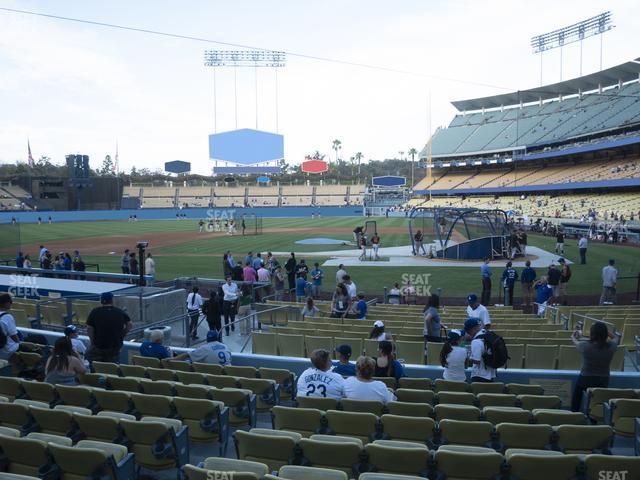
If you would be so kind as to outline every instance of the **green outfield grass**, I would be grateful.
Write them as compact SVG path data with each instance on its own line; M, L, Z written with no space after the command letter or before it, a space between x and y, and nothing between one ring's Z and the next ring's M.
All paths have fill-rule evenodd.
M316 261L321 263L327 258L316 256L312 252L354 248L335 245L296 245L296 240L312 237L323 237L352 240L351 231L355 225L364 223L362 217L314 219L299 218L263 219L263 229L281 228L289 230L257 236L225 236L215 238L204 233L201 238L154 249L153 234L196 231L196 221L141 221L134 223L109 221L101 222L57 223L50 225L21 225L22 245L34 245L57 241L68 241L67 250L72 251L76 248L75 241L90 237L128 236L150 241L150 250L156 257L157 277L163 281L180 276L196 276L218 278L222 277L222 252L230 249L237 259L243 259L247 252L288 251L306 252L301 256L310 264ZM429 275L429 283L433 289L441 288L446 296L461 296L480 289L479 269L466 267L358 267L348 268L359 289L369 294L381 294L384 286L391 287L395 281L402 283L404 275ZM569 293L584 295L599 293L601 286L600 271L609 259L615 257L621 276L637 276L640 266L640 249L622 246L590 244L587 265L572 264L573 275L569 287ZM376 219L383 246L408 245L407 220L403 218ZM119 271L121 251L111 256L106 249L103 255L84 255L87 263L99 263L101 271ZM529 244L553 252L556 238L529 235ZM578 262L578 249L574 240L567 240L566 258ZM635 292L636 280L620 280L619 292ZM503 261L494 263L494 293L497 293L497 283L504 265ZM336 267L324 267L327 290L335 275ZM346 232L331 232L336 228L348 228ZM314 232L302 230L309 228L320 229ZM398 229L392 233L384 229ZM546 273L538 268L538 275ZM287 259L283 255L281 263ZM38 253L32 250L32 256Z

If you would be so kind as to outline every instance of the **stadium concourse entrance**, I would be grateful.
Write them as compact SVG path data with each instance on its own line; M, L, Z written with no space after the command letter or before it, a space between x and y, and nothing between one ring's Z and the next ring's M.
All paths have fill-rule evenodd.
M487 210L471 208L431 207L416 207L410 213L409 232L414 255L424 254L430 257L457 260L479 260L485 258L507 258L509 254L509 245L510 229L505 211L499 210Z

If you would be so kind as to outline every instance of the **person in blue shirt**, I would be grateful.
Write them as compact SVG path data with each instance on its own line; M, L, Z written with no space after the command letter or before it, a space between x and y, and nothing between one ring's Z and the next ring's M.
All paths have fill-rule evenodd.
M548 300L553 297L553 289L547 282L547 278L544 276L534 283L534 287L536 294L536 299L535 301L538 307L537 314L540 318L544 317L547 305Z
M23 268L24 266L24 257L22 252L18 252L18 254L15 261L16 261L16 267L19 268Z
M252 251L249 251L245 258L244 262L245 264L249 263L251 265L253 262L253 255Z
M358 293L357 297L358 301L356 305L356 319L361 320L366 320L367 308L367 304L365 300L364 299L364 294L362 293Z
M311 291L313 299L318 299L321 292L322 280L323 280L324 272L319 268L319 264L317 261L314 265L314 269L310 272L312 280Z
M336 352L339 356L339 361L337 365L333 367L333 372L345 376L356 376L356 369L354 364L350 363L350 358L352 354L352 350L350 345L346 344L342 344L336 348Z
M254 269L257 270L263 266L264 264L263 260L261 256L261 253L257 253L256 257L253 260L252 264L251 264Z
M531 263L528 259L525 264L525 268L522 272L520 277L522 289L522 303L524 306L526 311L528 310L531 304L533 293L533 285L536 279L536 271L531 267Z
M484 261L480 268L481 271L482 289L480 304L487 306L490 305L492 283L491 280L491 274L492 276L490 265L489 267L490 258L486 257Z
M501 280L505 289L505 305L509 306L513 306L513 299L514 289L515 283L518 278L518 273L512 265L512 263L510 260L506 265L506 267L502 274Z
M148 340L143 341L140 347L140 354L145 357L153 357L161 360L172 356L171 351L166 347L162 345L164 335L161 330L151 330Z
M296 280L295 284L296 298L297 303L303 303L306 298L306 290L308 283L302 275L299 275Z

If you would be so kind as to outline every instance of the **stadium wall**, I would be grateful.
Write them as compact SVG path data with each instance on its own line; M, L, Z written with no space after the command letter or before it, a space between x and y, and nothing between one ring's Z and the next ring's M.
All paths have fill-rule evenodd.
M319 214L324 217L362 216L362 206L334 207L288 207L228 208L189 208L180 210L172 209L145 209L111 210L54 211L46 212L35 211L21 212L12 211L0 212L0 223L10 223L13 216L21 223L36 223L39 216L45 222L50 215L54 222L67 222L127 220L131 215L136 215L139 220L160 220L175 219L177 213L185 215L187 219L198 219L216 215L220 216L222 212L226 212L228 216L232 210L237 217L243 214L253 214L264 217L309 217L313 214Z

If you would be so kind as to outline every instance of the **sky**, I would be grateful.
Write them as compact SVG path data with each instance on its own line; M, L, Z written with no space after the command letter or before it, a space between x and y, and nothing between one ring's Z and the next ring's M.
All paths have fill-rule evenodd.
M342 141L341 157L347 159L360 151L368 159L398 158L412 147L420 150L436 127L448 125L457 111L448 102L540 86L541 60L530 48L530 38L611 9L615 28L603 38L603 68L639 57L637 32L640 25L640 2L634 0L595 1L591 0L482 0L321 0L135 0L79 0L35 1L0 0L0 8L18 9L288 52L286 67L277 70L244 68L232 69L216 68L214 110L214 72L203 64L204 49L236 50L235 47L8 12L0 10L0 163L26 161L28 140L35 158L45 155L61 165L67 153L89 154L92 168L99 168L106 154L114 156L117 144L121 171L135 168L163 169L164 162L178 159L191 162L195 173L209 174L208 134L240 128L256 128L284 135L286 163L296 164L317 150L333 159L332 140ZM599 70L601 41L596 36L583 42L583 75ZM573 43L562 50L562 79L579 77L579 45ZM543 84L560 81L560 50L546 52L542 59ZM335 61L305 58L300 54ZM237 117L234 99L237 93Z

